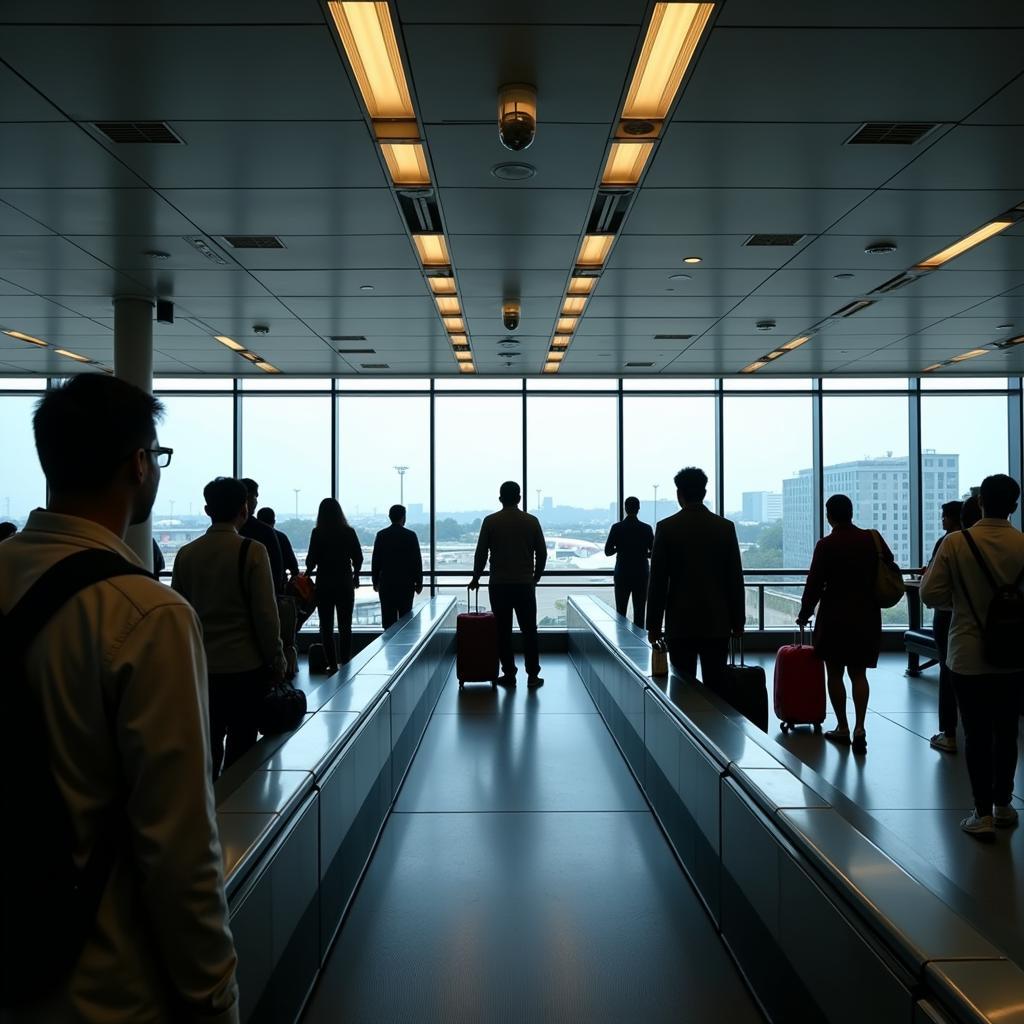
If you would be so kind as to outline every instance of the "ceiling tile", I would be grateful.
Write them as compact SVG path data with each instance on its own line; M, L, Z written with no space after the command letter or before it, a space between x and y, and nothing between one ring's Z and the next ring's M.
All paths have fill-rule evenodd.
M524 235L578 235L586 225L592 194L590 189L519 189L505 190L498 188L479 189L467 188L453 189L441 187L441 202L448 231L453 235L498 234L505 236Z
M72 123L38 123L0 123L0 151L8 155L0 163L0 189L18 189L101 187L112 188L141 185L138 177L86 133L83 129Z
M187 234L196 232L189 220L149 188L30 188L0 190L0 198L21 212L61 234L106 235ZM33 223L33 229L23 233L36 233L46 230ZM3 215L0 209L0 233L5 233Z
M1024 200L1024 189L1021 185L1020 155L1024 147L1024 125L986 126L962 126L952 130L888 183L889 188L971 189L1017 190L1019 201Z

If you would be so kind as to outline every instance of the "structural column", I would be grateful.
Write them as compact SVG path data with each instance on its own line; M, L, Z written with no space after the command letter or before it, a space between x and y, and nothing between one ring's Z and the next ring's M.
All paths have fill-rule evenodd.
M148 298L123 296L114 298L114 372L117 377L140 388L148 393L152 393L153 373L153 301ZM129 528L127 542L145 566L153 570L152 539L152 523L150 518L144 523Z

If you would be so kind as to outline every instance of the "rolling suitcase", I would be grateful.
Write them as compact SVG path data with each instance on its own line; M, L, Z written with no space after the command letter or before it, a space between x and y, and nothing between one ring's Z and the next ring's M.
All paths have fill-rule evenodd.
M826 715L826 693L824 663L817 657L812 646L804 644L805 634L802 628L797 642L780 648L777 653L774 678L774 710L784 733L796 725L812 725L818 732Z
M745 666L742 638L730 639L729 663L723 671L717 691L720 696L752 723L767 733L768 724L768 702L765 670L759 666ZM739 664L736 663L737 649L739 653Z
M470 610L457 616L456 629L457 662L456 669L460 690L466 682L489 682L496 688L499 671L498 642L496 620L492 612L479 610L479 590L476 594L475 610ZM471 592L467 592L467 609L472 609Z
M321 643L314 643L309 645L308 654L308 666L310 674L317 674L326 672L327 666L327 662L325 649Z

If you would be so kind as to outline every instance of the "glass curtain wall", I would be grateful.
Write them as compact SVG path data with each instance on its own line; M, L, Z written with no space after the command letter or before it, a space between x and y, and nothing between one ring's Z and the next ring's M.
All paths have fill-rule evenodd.
M0 521L11 521L21 530L31 510L46 504L46 484L37 458L32 427L32 418L35 406L43 392L36 393L0 394L0 517ZM0 390L6 382L0 381Z

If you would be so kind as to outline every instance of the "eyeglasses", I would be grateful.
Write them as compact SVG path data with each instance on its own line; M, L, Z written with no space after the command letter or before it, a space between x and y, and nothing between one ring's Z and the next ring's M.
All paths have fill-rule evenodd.
M170 464L174 449L165 447L157 447L159 448L146 449L147 452L154 455L156 464L160 468L166 468Z

